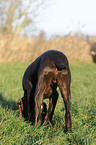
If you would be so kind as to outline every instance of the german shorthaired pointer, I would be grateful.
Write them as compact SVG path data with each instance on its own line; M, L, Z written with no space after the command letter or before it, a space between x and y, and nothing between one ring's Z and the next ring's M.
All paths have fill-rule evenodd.
M70 91L71 75L67 58L66 57L62 52L54 50L51 50L47 51L38 57L33 63L29 65L24 74L22 84L23 84L24 96L24 97L19 100L18 105L20 113L19 117L21 117L23 112L25 118L35 120L35 124L39 121L41 124L43 118L45 124L46 123L52 123L52 119L54 111L57 101L58 97L57 86L59 87L61 94L65 104L66 113L65 114L65 118L66 130L70 132L71 131L72 131L71 119L70 108L70 96L71 92ZM46 105L42 100L47 98L49 98L49 107L47 112Z

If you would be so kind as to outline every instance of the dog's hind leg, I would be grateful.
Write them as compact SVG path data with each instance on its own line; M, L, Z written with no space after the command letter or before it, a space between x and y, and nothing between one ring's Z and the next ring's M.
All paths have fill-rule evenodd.
M40 122L41 111L40 113L41 105L43 102L43 94L44 90L40 89L39 88L37 85L35 96L35 126L39 120Z
M66 114L65 112L65 117L66 131L70 132L71 131L72 131L71 116L70 112L70 108L71 102L70 103L71 96L70 87L71 77L67 75L65 77L60 79L59 77L58 85L60 89L63 100L65 104Z

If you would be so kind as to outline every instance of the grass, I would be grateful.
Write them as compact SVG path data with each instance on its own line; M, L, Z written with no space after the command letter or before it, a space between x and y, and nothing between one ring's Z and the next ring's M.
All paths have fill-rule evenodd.
M38 125L34 127L35 126L32 126L30 122L25 122L23 117L21 120L18 116L18 112L16 106L16 102L21 98L23 94L22 87L22 77L25 70L28 65L28 63L3 63L5 64L0 64L0 144L3 145L17 144L24 145L22 144L29 145L33 144L36 145L44 144L47 145L64 145L62 144L69 145L80 145L95 145L96 143L96 65L94 64L71 64L70 68L71 68L72 79L71 88L71 106L72 124L73 132L71 133L65 133L64 130L65 121L64 116L64 107L63 102L61 96L59 97L57 105L54 114L53 120L55 124L53 127L49 125L50 126L41 126L39 129Z
M24 62L32 60L32 58L35 59L40 55L49 49L58 50L64 53L67 57L70 63L71 62L78 61L78 60L82 62L92 62L93 58L95 61L96 52L95 54L96 48L95 44L96 42L96 36L92 37L91 36L89 40L86 36L80 36L73 34L75 35L68 35L64 37L59 36L51 38L52 39L46 40L44 36L45 35L40 35L40 37L31 37L33 38L25 37L27 36L21 38L19 35L14 35L0 34L0 62L15 62L20 61ZM94 57L91 52L91 51L94 52Z

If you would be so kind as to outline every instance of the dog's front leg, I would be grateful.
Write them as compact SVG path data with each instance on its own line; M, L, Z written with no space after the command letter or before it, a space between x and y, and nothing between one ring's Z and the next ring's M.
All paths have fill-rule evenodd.
M19 112L19 118L23 117L22 116L23 104L22 99L20 99L17 104L17 105Z

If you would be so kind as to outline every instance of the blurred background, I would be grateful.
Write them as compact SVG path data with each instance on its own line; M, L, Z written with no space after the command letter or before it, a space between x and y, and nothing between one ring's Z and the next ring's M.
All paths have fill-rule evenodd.
M78 61L83 62L88 62L88 63L92 62L96 63L96 16L95 18L96 10L96 0L71 0L73 1L67 0L50 0L52 1L46 0L25 0L27 1L21 0L0 0L0 62L8 62L27 61L32 61L42 53L46 51L47 50L53 49L62 51L68 58L70 62L74 62Z

